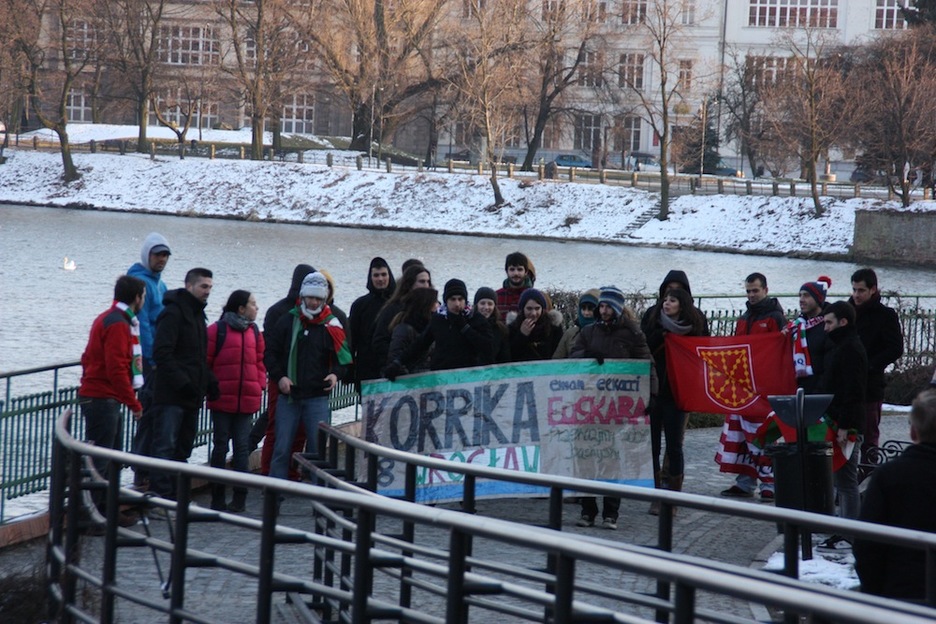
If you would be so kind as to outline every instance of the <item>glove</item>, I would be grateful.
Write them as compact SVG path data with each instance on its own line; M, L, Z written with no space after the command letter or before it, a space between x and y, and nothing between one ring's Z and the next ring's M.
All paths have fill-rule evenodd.
M217 380L213 380L208 384L207 393L207 399L210 401L215 401L219 399L221 395L220 390L219 384Z
M384 376L390 381L395 381L398 376L406 374L407 370L399 361L394 361L384 367L383 372Z
M593 357L598 365L603 365L605 360L604 356L600 354L592 352L586 352L586 357Z

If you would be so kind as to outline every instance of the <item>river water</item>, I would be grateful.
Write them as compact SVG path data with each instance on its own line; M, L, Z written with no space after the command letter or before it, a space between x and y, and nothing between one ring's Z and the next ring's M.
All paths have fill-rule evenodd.
M167 237L173 253L163 277L169 288L180 288L187 269L202 265L214 271L214 288L207 311L210 320L216 319L230 291L242 287L255 293L263 316L264 309L286 294L294 265L304 262L329 271L336 282L336 303L347 312L354 299L364 293L369 260L377 254L386 258L398 276L401 263L410 256L421 259L432 272L433 282L439 289L451 277L463 278L472 294L480 286L498 287L504 278L503 263L506 253L521 249L536 263L538 287L580 290L613 283L626 292L655 292L668 269L679 268L687 271L695 294L740 294L733 307L743 307L743 277L756 270L766 274L772 293L795 293L801 284L825 273L833 279L832 293L847 293L854 264L848 263L624 246L612 244L526 240L264 223L154 215L0 205L0 308L4 317L0 329L0 371L10 371L79 359L93 318L110 304L114 280L139 258L143 237L154 230ZM925 270L883 267L878 272L882 288L907 293L930 292L933 276ZM76 270L63 270L63 258L75 260Z

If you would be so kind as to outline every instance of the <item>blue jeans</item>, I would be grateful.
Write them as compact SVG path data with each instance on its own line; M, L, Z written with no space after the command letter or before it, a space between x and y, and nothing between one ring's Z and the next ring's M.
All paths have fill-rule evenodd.
M116 399L79 397L79 401L81 412L85 421L85 439L99 447L120 450L122 449L123 416L121 412L121 405ZM111 463L107 460L95 458L94 463L95 468L103 477L107 478ZM100 511L104 513L104 491L95 489L92 493L92 498Z
M275 424L275 439L269 476L287 479L292 445L300 422L304 425L307 437L307 450L316 450L317 444L318 424L330 422L329 396L308 398L290 401L288 396L280 395L277 400Z
M193 448L197 429L198 409L188 409L174 405L154 405L155 415L153 425L153 433L152 456L161 459L180 461L187 461ZM174 480L166 473L155 471L150 476L150 489L159 496L174 498L175 494Z
M232 466L235 471L244 472L248 470L249 447L248 440L252 425L252 414L235 414L212 410L211 415L213 430L213 445L210 457L210 467L224 468L229 442L233 445L233 457Z

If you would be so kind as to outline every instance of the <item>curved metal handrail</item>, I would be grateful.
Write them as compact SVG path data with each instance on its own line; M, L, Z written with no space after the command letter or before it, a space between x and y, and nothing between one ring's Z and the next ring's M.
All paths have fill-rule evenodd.
M932 621L933 611L924 607L867 597L782 579L766 573L715 565L700 565L687 557L644 549L596 548L594 541L566 535L546 528L526 526L519 532L516 523L419 505L383 497L150 458L102 448L75 439L68 430L70 410L56 421L50 540L51 587L65 617L86 617L75 600L74 583L78 576L102 589L102 621L112 621L114 597L134 599L121 589L112 567L119 544L142 545L147 539L132 531L118 530L117 518L120 489L117 471L112 471L108 484L108 511L104 571L99 579L72 557L79 539L77 522L82 488L79 457L88 456L175 474L179 483L178 504L153 498L146 503L175 510L176 540L171 547L164 542L159 546L172 552L171 601L160 610L170 615L170 622L183 620L211 621L184 607L185 573L187 565L218 565L217 557L188 548L187 529L190 520L232 522L237 517L190 506L191 480L201 478L236 486L259 488L265 492L261 522L260 563L256 566L229 560L228 570L258 576L259 591L256 622L269 622L272 593L289 590L312 593L349 604L351 622L366 622L377 613L392 613L412 621L463 621L472 595L495 590L548 609L551 622L574 622L586 612L598 614L610 622L634 618L576 600L575 564L585 562L667 581L677 588L672 608L678 621L691 621L694 611L694 593L701 590L777 606L843 622L868 623L884 621L915 623ZM446 529L452 546L447 564L436 568L447 576L446 617L420 613L371 595L373 573L379 566L407 566L407 558L374 547L375 520L386 517ZM353 576L334 588L318 581L273 573L274 550L277 542L312 543L324 548L329 546L329 536L277 526L277 495L298 496L336 509L353 510L356 523L353 534L339 544L354 556ZM474 538L484 538L555 557L556 565L548 592L475 573L465 564ZM68 480L68 511L65 515L66 476ZM242 527L252 523L242 518L236 520Z

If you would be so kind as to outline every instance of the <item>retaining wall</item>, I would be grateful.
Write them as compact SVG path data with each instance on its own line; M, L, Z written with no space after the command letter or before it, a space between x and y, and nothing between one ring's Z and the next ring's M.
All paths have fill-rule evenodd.
M936 212L916 212L891 210L873 211L858 210L855 214L854 239L852 249L853 258L857 262L881 262L908 265L936 265Z

